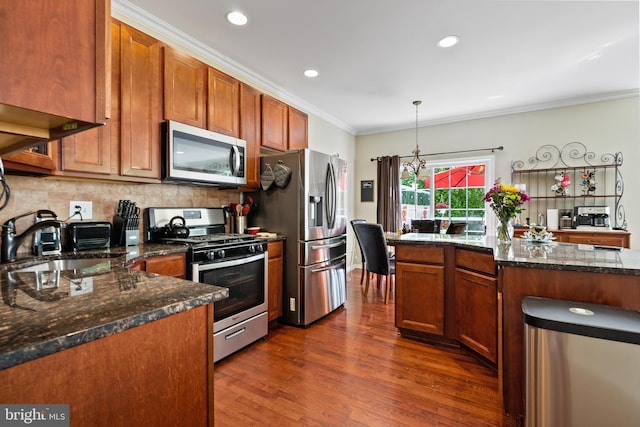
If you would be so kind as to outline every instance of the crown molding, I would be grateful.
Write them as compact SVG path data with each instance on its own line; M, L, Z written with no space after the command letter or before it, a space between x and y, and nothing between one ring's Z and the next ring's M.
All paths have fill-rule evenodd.
M111 8L113 17L134 27L168 44L196 57L209 65L213 66L266 93L294 107L323 119L341 129L354 135L357 133L355 129L342 121L310 104L269 81L256 72L247 68L164 21L126 0L112 0Z
M591 96L572 98L543 103L512 107L503 109L492 110L462 115L438 118L430 120L420 121L417 126L421 127L434 126L472 120L483 119L514 114L538 111L608 101L636 97L640 96L640 88L620 91L597 94ZM367 135L386 132L390 132L411 129L415 128L415 122L394 127L390 127L371 129L357 133L357 135Z
M353 135L365 135L410 129L415 126L415 122L388 127L372 128L359 131L324 111L319 109L264 78L259 73L245 67L139 7L124 0L112 0L112 16L168 44L196 57L206 63L236 77L240 80L301 110L316 116ZM606 101L632 97L640 95L640 89L634 89L583 97L566 99L543 103L492 110L462 115L438 118L419 122L420 127L432 126L494 117Z

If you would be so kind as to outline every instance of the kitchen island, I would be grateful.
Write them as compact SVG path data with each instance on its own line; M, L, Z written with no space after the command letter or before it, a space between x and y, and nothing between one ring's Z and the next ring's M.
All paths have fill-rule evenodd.
M83 269L55 271L37 271L41 258L0 266L0 281L4 303L0 307L0 402L22 404L69 404L72 425L113 426L144 425L213 425L213 302L229 297L227 289L125 268L145 258L164 255L186 249L161 245L141 245L139 252L133 253L123 249L81 252L78 256L101 261Z
M593 246L564 243L539 244L516 239L509 245L498 245L494 238L438 235L434 234L411 234L399 235L387 234L387 239L396 249L396 325L404 337L460 343L481 356L487 362L496 364L503 389L504 407L508 414L517 417L524 416L524 326L521 308L522 296L535 296L608 305L636 310L640 310L640 252L616 248L597 248Z

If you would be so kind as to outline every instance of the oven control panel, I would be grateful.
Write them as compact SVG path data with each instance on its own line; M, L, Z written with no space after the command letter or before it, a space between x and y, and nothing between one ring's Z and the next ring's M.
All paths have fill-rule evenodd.
M196 262L218 261L219 260L240 258L252 255L258 253L262 253L266 251L266 242L243 242L242 244L224 245L226 247L221 247L201 248L193 251L193 261Z

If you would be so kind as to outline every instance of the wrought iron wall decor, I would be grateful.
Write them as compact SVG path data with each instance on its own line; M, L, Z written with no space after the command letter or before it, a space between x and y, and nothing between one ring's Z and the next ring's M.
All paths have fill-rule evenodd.
M623 156L621 152L603 154L598 156L581 142L570 142L560 148L550 144L543 145L536 150L535 155L525 161L521 160L511 161L512 184L527 184L527 192L532 198L527 216L534 218L548 208L571 209L576 206L591 206L604 205L613 207L614 227L620 229L627 229L625 212L621 200L624 190L624 182L620 168L623 162Z

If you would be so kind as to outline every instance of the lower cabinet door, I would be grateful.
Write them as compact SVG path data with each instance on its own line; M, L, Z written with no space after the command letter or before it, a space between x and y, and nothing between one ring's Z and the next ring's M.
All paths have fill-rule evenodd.
M428 265L400 262L396 262L396 327L439 335L444 335L444 265Z
M497 361L497 313L498 307L496 278L457 268L455 275L455 289L457 316L459 320L459 341L494 363Z

